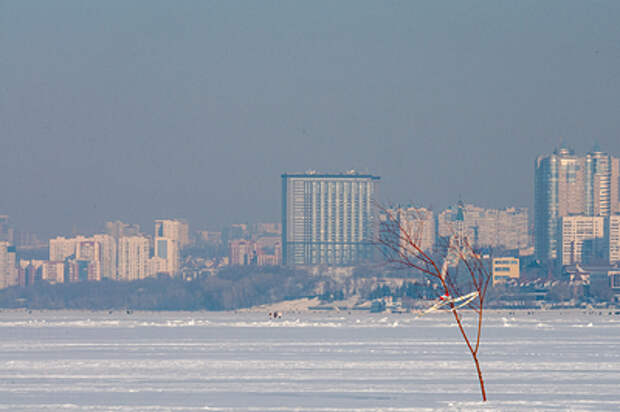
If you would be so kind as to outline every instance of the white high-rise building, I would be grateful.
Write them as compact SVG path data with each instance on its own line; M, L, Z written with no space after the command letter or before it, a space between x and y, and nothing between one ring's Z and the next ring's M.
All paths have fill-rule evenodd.
M91 237L78 236L73 238L58 237L49 240L49 257L50 261L63 261L72 256L75 260L88 261L93 264L92 269L91 279L95 280L99 280L103 277L115 280L116 278L117 257L116 242L112 236L105 234L98 234Z
M553 261L561 257L561 217L574 215L597 216L609 216L620 211L620 160L596 148L585 156L575 155L574 151L566 147L561 147L552 154L540 156L536 159L535 180L535 245L537 258L543 261Z
M189 244L189 225L185 220L179 219L157 219L155 222L155 237L167 238L176 241L179 248L183 248Z
M76 252L75 257L76 261L89 262L88 269L88 280L100 281L102 276L102 245L92 238L87 238L87 240L83 240L76 243Z
M528 208L487 209L468 204L462 207L463 219L463 231L471 245L477 247L488 247L510 249L523 249L529 247L528 234ZM458 207L451 207L441 212L438 217L438 236L449 237L454 233L454 221L458 211Z
M359 174L353 171L342 174L319 174L312 172L301 174L282 174L282 264L303 265L355 265L371 259L375 249L376 223L373 211L376 180L380 177Z
M18 281L18 272L16 262L16 254L13 246L7 241L0 241L0 289L17 285Z
M79 237L73 238L58 237L49 240L49 261L64 261L67 257L74 256L76 252L76 243L83 240L87 240L88 239L82 236L77 236Z
M41 275L41 279L50 283L64 283L64 272L65 266L63 261L43 261L40 265Z
M148 266L149 258L149 238L138 236L133 236L129 237L122 237L119 239L118 252L118 280L129 281L143 279L150 275Z
M606 255L606 245L604 229L605 223L605 218L601 216L596 217L588 216L567 216L561 218L561 252L560 256L562 265L569 265L577 263L588 263L605 260Z
M168 273L167 264L167 260L156 256L154 256L149 259L148 264L148 272L149 276L153 276L154 277L161 273Z
M609 216L614 213L619 211L619 193L620 185L619 176L620 170L618 158L613 157L597 148L592 152L588 153L585 157L585 214L588 216Z
M155 237L154 242L154 256L165 260L165 272L172 276L176 275L178 273L180 266L180 258L179 247L177 241L173 239L162 237Z
M388 211L406 233L406 235L401 232L401 247L407 250L407 235L417 245L423 250L427 251L432 249L435 243L435 221L433 211L425 208L419 208L411 206L401 207L390 209Z
M99 243L101 247L101 277L113 280L117 280L117 244L115 239L113 236L106 234L95 234L92 238L94 241Z
M606 218L605 227L605 238L608 244L609 263L612 264L620 263L620 215L613 215Z

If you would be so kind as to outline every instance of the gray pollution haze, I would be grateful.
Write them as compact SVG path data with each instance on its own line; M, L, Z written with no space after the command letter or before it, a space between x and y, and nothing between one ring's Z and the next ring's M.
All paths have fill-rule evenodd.
M120 219L150 228L154 217L185 217L195 229L239 222L280 220L280 174L311 169L330 172L355 169L381 176L379 200L414 203L439 209L462 199L485 207L530 206L533 200L534 158L565 142L582 154L598 143L603 150L620 156L620 1L447 1L443 2L309 1L107 1L101 2L0 0L0 213L9 214L18 229L49 234L69 232L75 224L82 232L100 229L106 220Z

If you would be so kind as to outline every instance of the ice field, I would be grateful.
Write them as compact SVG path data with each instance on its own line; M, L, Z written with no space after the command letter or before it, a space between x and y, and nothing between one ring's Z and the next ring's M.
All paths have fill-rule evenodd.
M266 313L152 312L0 311L0 411L181 411L204 410L239 411L394 411L417 410L620 410L620 314L607 310L585 311L504 311L487 313L480 356L489 402L482 405L474 365L449 313L436 313L417 319L411 314L370 314L358 312L286 313L280 320L270 320Z

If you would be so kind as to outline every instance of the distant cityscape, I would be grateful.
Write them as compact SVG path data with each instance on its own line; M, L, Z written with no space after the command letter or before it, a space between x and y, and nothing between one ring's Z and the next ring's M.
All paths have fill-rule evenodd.
M0 289L15 286L25 287L42 282L53 284L103 280L130 281L162 276L196 279L212 276L227 266L288 266L351 273L355 267L379 262L381 258L375 243L378 228L385 223L387 214L397 218L402 228L415 236L420 246L431 253L452 234L457 213L462 216L464 233L473 246L489 256L494 284L517 284L537 278L586 285L595 280L607 282L611 295L620 295L620 182L619 159L597 148L581 157L566 147L560 147L551 154L538 156L535 163L534 216L531 220L527 208L511 206L501 209L484 208L455 199L455 204L437 212L420 205L421 199L410 204L377 206L376 191L381 177L352 171L330 174L312 171L282 175L282 221L231 225L220 231L201 229L191 231L189 222L180 218L155 219L151 233L144 233L138 225L119 221L105 222L105 232L87 236L55 237L45 241L32 234L24 234L14 228L8 215L0 215Z

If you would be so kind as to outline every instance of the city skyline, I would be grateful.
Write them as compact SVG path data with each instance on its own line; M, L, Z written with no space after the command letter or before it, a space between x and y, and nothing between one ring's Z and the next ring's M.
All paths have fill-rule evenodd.
M575 151L564 143L555 147L551 156L568 157L578 162L583 169L579 174L578 190L573 190L569 188L562 190L563 196L575 197L579 198L570 210L571 214L585 213L590 216L599 214L601 200L606 207L603 211L603 215L617 213L620 208L620 184L613 185L614 179L618 181L618 158L602 149L598 144L594 144L592 151L580 157L575 155ZM182 245L186 245L190 236L187 219L178 217L154 218L144 215L138 220L147 222L146 227L156 224L153 232L144 229L142 225L135 222L125 222L119 219L96 223L96 228L88 230L78 230L75 224L70 228L51 233L36 232L20 232L21 228L14 223L11 214L2 214L0 223L15 236L21 236L43 235L39 240L59 236L68 236L91 235L99 233L106 233L111 234L124 228L131 234L144 233L148 236L157 236L159 222L168 221L183 221L185 226ZM536 207L535 202L535 196L537 180L535 178L531 186L533 206L521 207L514 205L501 205L497 208L487 207L483 203L468 199L461 194L445 207L428 209L430 212L439 214L449 212L456 204L458 200L464 200L473 207L483 210L509 211L516 208L517 212L521 209L533 211L528 224L534 224ZM210 222L205 225L192 226L192 234L205 230L214 231L219 231L238 224L259 224L267 222L276 222L281 219L276 218L272 220L260 218L251 221L247 216L231 223L216 223ZM609 164L602 162L610 174L602 184L605 188L601 194L592 192L595 179L599 179L600 172L596 168L600 168L601 162L592 161L598 156L604 156L610 159ZM414 199L410 197L404 201L395 203L401 205L407 204L425 209L428 203L423 199ZM364 176L354 169L326 174L332 176L352 174L358 176ZM550 156L545 154L538 154L536 158L536 169L540 168L538 164ZM395 202L382 199L377 205L388 207ZM300 176L308 173L316 175L316 171L311 170L304 173L287 173L292 176ZM280 199L279 214L283 213L282 204ZM578 196L588 195L587 199ZM380 194L382 190L376 190ZM589 188L590 192L585 193Z
M533 158L565 142L579 152L588 152L596 142L609 153L620 153L620 131L617 120L620 73L619 31L620 7L616 2L585 3L580 1L441 3L282 3L189 2L172 7L163 2L121 2L89 3L66 1L55 4L8 1L0 3L0 46L5 57L0 63L4 84L0 97L0 162L6 168L0 175L0 213L9 214L20 230L47 234L96 231L103 222L120 219L147 227L153 217L184 216L197 228L240 222L279 219L279 184L273 180L284 170L302 172L308 169L337 172L347 167L383 176L379 198L391 203L421 199L424 207L444 208L458 198L490 208L532 207Z
M620 367L620 229L620 0L258 0L0 0L0 332L0 369L4 374L0 410L35 410L451 410L614 409Z
M154 219L152 236L143 234L139 225L117 221L105 222L105 232L86 237L79 235L69 238L58 236L49 240L49 260L37 258L16 259L16 246L11 239L16 234L7 215L0 215L0 239L7 239L0 246L0 285L30 285L41 280L56 283L111 280L137 280L166 274L190 279L212 274L226 266L353 266L377 261L376 237L392 215L404 231L417 240L423 250L434 251L457 230L475 248L495 250L505 257L531 259L536 255L538 265L562 267L578 264L617 265L620 260L620 160L599 149L580 156L564 145L547 154L538 155L535 165L535 247L531 247L531 234L528 208L506 207L502 209L485 208L461 201L439 212L410 204L384 208L376 202L375 195L381 177L352 170L337 174L311 171L304 173L285 173L281 175L281 222L263 222L252 225L237 223L220 232L191 229L186 219ZM512 277L518 278L518 272L503 268ZM189 254L181 254L189 246L194 247ZM229 250L226 257L222 247Z

